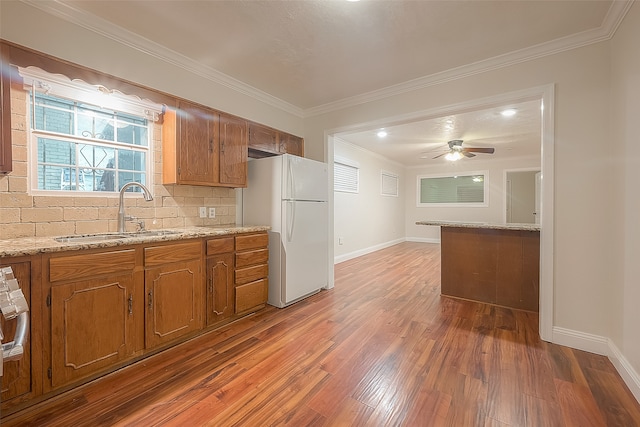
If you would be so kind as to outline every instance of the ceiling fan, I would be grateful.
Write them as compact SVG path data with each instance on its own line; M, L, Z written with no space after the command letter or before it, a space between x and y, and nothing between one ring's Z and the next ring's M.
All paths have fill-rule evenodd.
M474 147L464 148L462 147L463 141L458 139L449 141L448 140L449 151L441 154L433 158L435 159L444 156L448 160L453 161L461 159L463 157L472 158L470 157L475 157L475 153L492 154L496 151L493 147L485 148Z

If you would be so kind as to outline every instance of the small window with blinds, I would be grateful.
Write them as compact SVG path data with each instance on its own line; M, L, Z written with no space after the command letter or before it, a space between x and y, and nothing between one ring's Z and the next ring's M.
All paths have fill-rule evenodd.
M334 159L334 191L340 192L355 193L359 193L359 169L356 163L341 159Z
M420 207L438 206L443 207L484 207L488 206L487 193L487 179L488 174L485 170L481 172L467 172L463 175L442 175L418 176L417 189L417 206Z
M398 195L399 179L398 175L391 173L392 172L381 171L381 195L386 196L392 196L397 197Z

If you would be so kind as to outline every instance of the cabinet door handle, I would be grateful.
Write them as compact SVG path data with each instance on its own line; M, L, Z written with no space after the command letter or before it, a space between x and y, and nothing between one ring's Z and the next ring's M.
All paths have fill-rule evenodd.
M213 140L214 139L210 138L209 143L209 151L212 152L213 152Z
M133 297L131 293L128 299L128 309L129 315L131 315L133 314L132 309L133 311Z
M148 294L148 306L151 311L153 307L153 292L151 289Z
M213 284L214 280L213 277L210 277L209 280L209 292L212 293L213 293Z

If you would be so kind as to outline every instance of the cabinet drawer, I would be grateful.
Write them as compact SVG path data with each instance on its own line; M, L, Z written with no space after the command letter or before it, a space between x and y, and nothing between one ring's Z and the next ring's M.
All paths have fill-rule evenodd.
M240 285L244 284L260 279L268 277L268 264L262 264L235 270L235 284Z
M169 263L185 261L201 258L201 241L195 241L193 242L167 245L163 246L148 247L144 249L144 262L146 267L160 266Z
M236 251L241 251L268 247L268 233L260 233L256 234L242 235L236 236Z
M267 263L268 259L269 253L268 249L258 249L260 250L249 251L236 253L235 264L237 268L258 264L262 264Z
M53 282L65 280L71 280L81 278L128 272L132 271L135 266L135 249L105 252L68 256L56 257L49 259L49 281Z
M206 242L206 256L212 255L233 252L234 250L234 237L227 237L225 238L211 239Z
M250 310L259 308L265 305L268 297L268 282L266 278L236 287L236 291L235 310L236 314L240 314Z

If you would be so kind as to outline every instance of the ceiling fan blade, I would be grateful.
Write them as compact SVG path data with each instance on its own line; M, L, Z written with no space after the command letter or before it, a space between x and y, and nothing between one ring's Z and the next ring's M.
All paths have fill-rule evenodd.
M468 158L475 157L475 154L472 153L468 151L464 150L463 149L462 153L464 156Z
M449 153L448 151L443 153L439 155L438 154L435 158L434 156L433 159L436 159L445 155Z
M495 150L493 147L489 148L476 148L470 147L472 148L463 148L462 151L465 152L472 152L479 153L492 154L496 151Z

